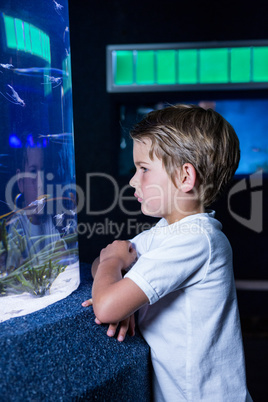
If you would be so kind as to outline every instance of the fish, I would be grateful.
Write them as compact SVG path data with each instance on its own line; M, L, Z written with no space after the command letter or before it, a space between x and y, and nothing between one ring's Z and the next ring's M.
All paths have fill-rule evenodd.
M47 135L40 134L39 137L40 138L48 139L50 141L61 144L68 142L72 142L73 140L73 133L71 132L65 132L67 133L49 134L45 134Z
M16 73L16 74L30 76L42 76L45 74L51 76L56 74L64 76L68 76L69 74L65 71L60 69L54 68L45 67L41 68L37 67L32 67L30 68L16 68L12 70Z

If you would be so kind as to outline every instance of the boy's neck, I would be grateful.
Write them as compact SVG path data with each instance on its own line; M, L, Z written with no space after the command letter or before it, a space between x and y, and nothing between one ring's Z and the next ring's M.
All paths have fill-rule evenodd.
M168 216L164 217L167 221L169 225L170 224L177 222L186 217L200 213L204 213L205 209L202 203L195 200L184 200L186 201L182 203L181 202L179 207Z

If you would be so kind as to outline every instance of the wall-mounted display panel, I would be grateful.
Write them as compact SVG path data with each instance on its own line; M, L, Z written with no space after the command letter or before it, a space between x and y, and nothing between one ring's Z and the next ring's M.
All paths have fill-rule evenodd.
M113 45L107 46L107 92L136 92L169 91L236 89L257 89L268 88L268 41L217 42L208 42L136 45Z

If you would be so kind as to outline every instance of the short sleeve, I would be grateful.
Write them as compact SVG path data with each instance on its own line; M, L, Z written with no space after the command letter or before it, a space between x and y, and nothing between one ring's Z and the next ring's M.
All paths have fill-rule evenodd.
M152 248L140 256L137 261L125 276L135 282L143 291L148 298L151 305L169 293L181 289L191 286L200 281L205 277L210 257L210 244L206 234L201 232L194 234L180 234L166 237L157 247Z
M129 240L135 248L136 251L138 256L139 257L144 254L149 250L151 242L151 234L150 230L147 230L135 236L134 238L130 239Z

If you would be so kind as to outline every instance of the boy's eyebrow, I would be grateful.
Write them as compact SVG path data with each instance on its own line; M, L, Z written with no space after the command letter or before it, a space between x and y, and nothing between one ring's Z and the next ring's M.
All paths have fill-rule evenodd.
M143 164L150 164L147 162L139 161L135 162L134 160L135 165L139 166Z

